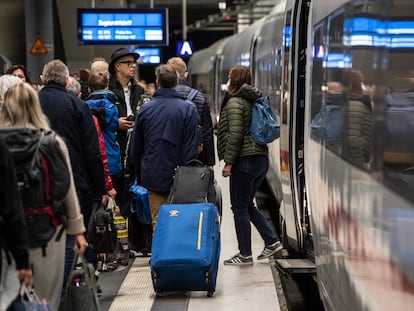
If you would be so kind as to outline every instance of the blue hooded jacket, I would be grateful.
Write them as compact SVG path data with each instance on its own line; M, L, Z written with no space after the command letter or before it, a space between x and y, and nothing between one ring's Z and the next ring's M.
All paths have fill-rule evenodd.
M108 167L110 175L112 176L121 172L122 168L120 151L120 147L116 139L116 132L119 126L119 115L117 107L115 106L116 96L111 90L97 90L90 94L85 101L88 105L94 115L98 118L104 138L107 156L108 156Z

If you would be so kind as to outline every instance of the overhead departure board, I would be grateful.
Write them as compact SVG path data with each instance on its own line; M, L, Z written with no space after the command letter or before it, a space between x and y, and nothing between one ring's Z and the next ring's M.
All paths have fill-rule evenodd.
M100 44L113 45L119 45L124 44L152 46L157 45L164 46L168 45L168 9L77 9L78 23L78 45L96 45Z

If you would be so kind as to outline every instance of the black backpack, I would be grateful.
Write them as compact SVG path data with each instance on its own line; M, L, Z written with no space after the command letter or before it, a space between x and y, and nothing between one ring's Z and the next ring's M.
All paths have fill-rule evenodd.
M56 139L56 134L50 130L46 130L27 128L0 128L0 135L4 140L14 160L19 191L22 199L29 238L29 248L41 247L45 250L46 245L52 238L60 224L66 226L67 220L64 206L62 202L69 189L70 183L70 174L65 157ZM61 234L58 234L56 240L60 238Z
M175 169L173 182L168 196L166 201L168 204L195 203L211 202L211 203L215 204L218 209L221 217L222 213L222 200L221 189L214 177L214 171L209 169L207 166L197 159L192 159L183 165L179 166Z
M113 211L107 206L103 206L100 200L94 200L90 219L88 224L87 235L87 239L91 248L95 250L99 253L110 253L114 252L116 246L117 240L117 231L115 227L114 222Z

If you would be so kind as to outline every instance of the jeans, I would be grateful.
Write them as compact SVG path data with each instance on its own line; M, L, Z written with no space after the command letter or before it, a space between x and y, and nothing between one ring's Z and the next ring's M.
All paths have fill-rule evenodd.
M255 226L266 245L272 244L279 240L278 236L271 228L263 214L255 206L253 202L256 192L263 181L266 175L269 165L267 156L263 155L240 157L232 167L230 179L230 196L235 225L236 232L240 254L244 256L248 256L252 255L251 244L251 226L250 221Z

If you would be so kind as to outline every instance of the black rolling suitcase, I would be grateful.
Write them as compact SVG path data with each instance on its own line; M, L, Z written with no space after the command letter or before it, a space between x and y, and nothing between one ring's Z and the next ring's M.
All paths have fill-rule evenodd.
M197 159L194 159L181 166L178 166L175 171L173 184L166 202L170 204L195 203L202 203L209 202L214 204L218 208L220 216L222 215L222 202L221 189L214 177L214 171L209 169L207 166Z

